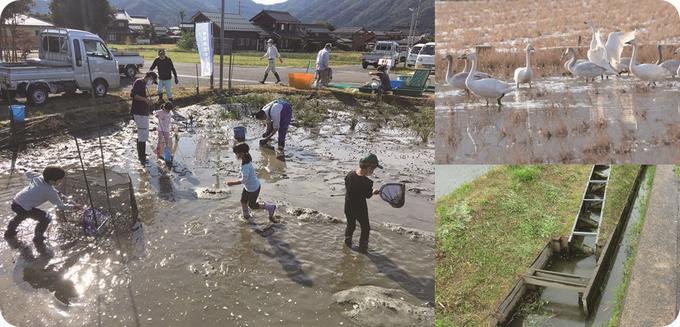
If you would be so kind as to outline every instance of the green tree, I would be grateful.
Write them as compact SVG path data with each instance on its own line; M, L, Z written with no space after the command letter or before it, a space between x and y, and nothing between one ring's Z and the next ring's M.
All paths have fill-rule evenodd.
M193 31L186 31L188 32L183 32L181 37L177 44L178 48L186 50L189 50L196 49L196 45L195 34Z
M0 61L18 61L19 57L18 52L17 41L19 41L19 34L17 30L17 15L28 14L34 4L34 0L21 0L9 4L3 11L0 16Z
M110 25L113 21L114 11L107 0L52 0L49 6L52 19L56 26L63 27L86 30L104 37Z

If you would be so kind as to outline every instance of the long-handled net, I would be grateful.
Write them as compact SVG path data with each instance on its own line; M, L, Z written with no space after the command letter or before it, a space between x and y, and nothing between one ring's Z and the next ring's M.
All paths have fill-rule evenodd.
M383 185L380 189L380 198L389 203L392 207L397 208L401 208L405 203L405 193L406 191L405 184L401 183L388 183Z

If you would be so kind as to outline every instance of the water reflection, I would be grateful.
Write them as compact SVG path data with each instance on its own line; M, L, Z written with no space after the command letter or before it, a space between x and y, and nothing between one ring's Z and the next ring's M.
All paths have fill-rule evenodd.
M40 289L46 289L54 293L55 298L68 306L72 299L78 298L80 294L76 287L75 283L65 276L68 271L79 262L79 257L71 257L58 264L49 264L54 255L53 251L43 242L38 242L34 243L38 254L37 258L33 253L30 246L16 238L8 238L6 240L11 249L19 250L20 256L15 266L15 271L18 270L24 281L30 284L33 288Z

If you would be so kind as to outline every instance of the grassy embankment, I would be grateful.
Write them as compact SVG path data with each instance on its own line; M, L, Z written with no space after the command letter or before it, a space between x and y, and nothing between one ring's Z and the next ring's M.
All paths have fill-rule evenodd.
M591 166L567 166L547 165L543 166L502 166L463 186L438 201L436 218L437 222L437 261L436 270L437 292L437 326L482 326L488 324L496 305L515 283L518 275L526 270L549 238L568 235L577 213ZM610 181L604 219L606 226L612 226L617 219L639 166L615 166Z

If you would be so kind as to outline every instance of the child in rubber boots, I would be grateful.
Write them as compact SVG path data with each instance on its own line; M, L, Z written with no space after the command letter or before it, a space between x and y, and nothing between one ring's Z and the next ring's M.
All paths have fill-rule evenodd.
M249 146L245 143L240 143L233 147L233 151L236 155L236 159L241 160L240 176L241 176L240 180L227 182L227 186L233 186L243 184L244 188L240 200L243 212L243 218L247 220L251 218L250 209L265 209L268 213L268 217L271 222L275 222L274 217L274 213L276 209L276 205L274 204L263 203L261 204L257 202L261 188L261 184L256 175L255 169L252 163L252 158L249 152Z
M346 189L344 210L347 222L345 234L345 245L352 249L352 240L356 225L356 221L360 223L361 232L358 251L361 253L367 253L370 230L370 226L366 199L370 198L375 194L379 194L380 190L373 190L373 181L367 177L372 175L376 168L382 168L378 161L377 155L370 154L360 160L358 169L349 173L345 178L345 185Z
M55 187L60 184L65 176L65 172L62 168L49 166L44 169L42 175L32 172L27 172L26 177L30 180L30 184L21 191L16 194L11 205L11 209L15 212L16 216L10 221L4 234L5 238L11 238L16 236L17 232L17 227L27 218L31 218L39 222L35 228L33 242L41 242L45 240L44 234L51 220L51 216L46 212L37 207L48 201L55 205L61 210L78 209L83 207L78 204L64 204Z
M162 159L168 163L172 163L172 156L171 154L173 142L170 134L171 130L171 123L173 106L172 102L167 102L163 105L162 110L158 110L155 115L158 119L158 143L156 149L157 157Z

